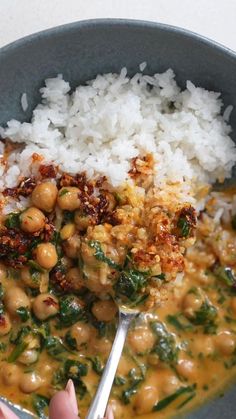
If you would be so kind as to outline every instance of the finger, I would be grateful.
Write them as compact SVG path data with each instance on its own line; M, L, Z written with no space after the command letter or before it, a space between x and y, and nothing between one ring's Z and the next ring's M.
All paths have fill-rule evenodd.
M4 403L0 402L0 419L19 419L19 417L9 408Z
M111 406L108 405L106 412L105 418L103 419L114 419L113 411Z
M67 384L66 389L55 394L51 400L49 406L49 418L52 419L78 419L78 410L75 392L73 382L70 380Z

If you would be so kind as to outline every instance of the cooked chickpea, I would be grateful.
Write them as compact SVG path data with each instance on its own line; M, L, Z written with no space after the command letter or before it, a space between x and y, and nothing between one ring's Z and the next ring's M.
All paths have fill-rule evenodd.
M12 287L8 289L5 291L4 302L6 308L10 314L14 315L16 314L16 310L20 308L21 307L29 308L30 306L30 301L28 297L24 291L21 288L17 287Z
M115 419L121 418L123 414L123 407L121 403L116 399L110 399L109 402L109 406L111 406Z
M129 343L134 351L137 353L143 353L147 352L151 350L155 342L155 337L151 330L148 327L144 326L140 326L135 329L130 331L128 338Z
M11 386L18 385L19 382L21 377L21 372L20 368L16 365L7 363L5 363L1 365L1 376L4 384L8 386Z
M56 297L48 293L44 293L39 295L34 299L33 304L33 311L35 315L38 319L43 321L57 314L59 310L59 305L58 301Z
M19 386L22 391L27 394L34 392L37 390L38 390L42 383L42 381L38 374L31 372L32 373L28 373L22 374Z
M76 345L78 350L81 346L82 346L88 343L91 339L93 331L91 326L85 323L81 322L78 322L74 324L71 329L71 335L76 341Z
M215 338L215 344L217 349L224 355L230 355L234 352L236 344L235 339L235 338L231 332L227 331L222 331L224 332L220 332Z
M66 240L70 238L70 237L74 235L75 231L75 224L71 223L64 225L60 231L60 236L62 240Z
M64 210L74 211L80 207L80 201L79 197L80 191L77 187L64 187L60 189L58 193L57 202L60 208Z
M214 343L213 338L212 336L207 336L203 335L197 339L194 339L192 346L193 346L195 352L198 354L202 353L205 356L211 355L214 351L215 347Z
M108 322L112 320L115 316L117 312L117 307L113 300L101 300L99 301L98 301L93 304L92 311L93 315L98 319L96 320Z
M193 293L188 293L184 298L183 302L184 314L188 317L192 317L194 316L194 312L198 310L201 306L202 304L202 300L201 296L197 295L196 295Z
M178 364L177 362L176 368L177 372L183 377L187 379L191 379L195 378L196 374L196 366L194 361L186 359L179 359Z
M75 220L76 227L77 227L79 231L85 231L87 229L90 224L91 217L89 215L83 214L82 214L80 210L77 210L75 213L74 222Z
M119 363L117 371L118 376L119 375L124 376L128 374L130 370L130 360L124 355L122 355L120 360Z
M0 315L0 336L3 336L9 333L12 327L10 319L7 313L4 313Z
M78 257L78 253L80 248L80 242L81 244L80 237L80 236L76 234L75 234L72 236L64 242L63 243L63 249L67 257L74 259Z
M7 271L4 265L2 264L0 264L0 282L5 280L7 277Z
M178 388L180 384L180 383L177 377L167 371L166 374L163 374L163 378L161 387L163 391L166 395L169 395L175 392Z
M45 224L45 216L42 211L35 207L31 207L21 213L20 218L21 226L22 230L28 233L33 233L43 229L43 228Z
M42 243L37 246L35 253L36 259L40 266L46 269L52 269L56 264L58 260L57 252L55 246L51 243Z
M44 182L42 183L37 185L34 189L31 196L32 202L34 206L46 212L50 212L54 209L56 202L58 190L55 184L51 182Z
M35 363L38 359L39 352L37 350L33 349L28 349L30 350L26 350L18 357L18 361L23 364L25 365L29 365Z
M32 277L30 270L28 267L25 267L21 269L21 279L24 283L26 285L30 287L31 288L35 288L35 289L39 288L40 282L40 276L41 278L40 272L37 272L37 275L35 275Z
M234 315L236 316L236 297L232 297L230 303L230 307Z
M66 275L66 280L69 285L70 288L74 290L78 290L85 285L83 280L79 269L75 267L74 267L70 269L69 269Z
M94 342L94 350L99 354L101 354L105 356L109 354L111 350L112 345L111 341L107 338L103 337L103 338L96 339Z
M144 414L149 413L152 411L153 406L157 403L159 398L158 395L158 388L153 385L143 385L139 390L135 400L134 407L136 412L140 415Z

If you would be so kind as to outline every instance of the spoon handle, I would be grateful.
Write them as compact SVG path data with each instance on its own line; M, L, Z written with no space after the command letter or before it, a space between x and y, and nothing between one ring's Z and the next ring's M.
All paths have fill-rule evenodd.
M104 418L105 413L108 401L116 372L122 352L125 341L130 324L132 320L136 315L133 313L123 313L121 310L119 313L119 323L114 342L108 359L100 382L95 396L88 412L86 419L100 419Z

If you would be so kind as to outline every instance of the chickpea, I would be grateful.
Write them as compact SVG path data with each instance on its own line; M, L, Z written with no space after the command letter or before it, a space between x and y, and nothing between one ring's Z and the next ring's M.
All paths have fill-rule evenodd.
M230 302L230 306L232 311L235 316L236 316L236 297L232 297ZM1 279L1 275L0 277Z
M130 370L130 362L128 361L131 361L126 359L128 358L124 356L126 355L122 355L121 359L120 359L117 371L118 375L124 376L128 374Z
M235 338L231 332L227 331L222 331L224 332L220 332L215 338L215 344L217 348L222 354L223 355L230 355L234 352L236 344L235 339Z
M73 211L79 208L80 206L80 201L79 197L80 191L77 187L64 187L60 189L58 193L57 202L59 206L62 210L66 210Z
M121 418L123 414L123 408L121 403L116 399L110 399L109 402L109 406L111 406L115 419Z
M146 326L141 326L129 332L128 341L132 348L136 353L143 353L147 352L151 350L155 342L155 337L151 330Z
M151 412L153 407L158 401L159 397L158 396L158 389L153 385L143 385L140 389L136 397L134 405L135 411L136 411L138 415L146 414Z
M28 297L24 291L21 288L17 287L12 287L8 289L7 289L5 293L4 299L4 303L6 307L6 308L10 314L14 315L16 314L16 310L20 308L21 307L29 308L30 306L30 301Z
M66 240L68 239L75 234L75 224L71 223L64 225L60 231L60 236L62 240Z
M92 311L93 315L98 319L96 320L108 322L112 320L115 316L117 312L117 307L113 300L101 300L99 301L98 301L93 304Z
M86 215L82 214L80 210L77 210L75 213L75 215L74 220L77 227L79 231L85 231L88 227L90 225L91 217L88 215Z
M0 264L0 282L5 280L7 277L7 271L4 265L2 264Z
M163 374L163 379L161 388L166 395L169 395L175 392L178 388L180 384L180 383L177 377L168 371L166 374Z
M42 243L37 246L35 253L36 259L40 266L41 266L46 269L52 269L57 263L58 259L57 252L55 246L51 243Z
M33 311L35 315L39 320L43 321L57 314L59 310L59 306L58 299L54 296L48 293L44 293L39 295L34 299L33 304Z
M93 331L91 326L85 323L81 322L78 322L74 324L71 329L71 337L75 339L77 348L78 350L82 346L88 343L91 339Z
M31 288L35 288L35 289L39 288L40 283L40 279L41 275L40 272L37 272L37 275L32 276L28 267L25 267L21 269L21 279L24 283L26 285L30 287Z
M184 313L188 318L194 317L194 312L198 310L201 306L202 304L202 300L201 296L193 294L194 293L189 293L185 295L183 302Z
M2 379L4 384L8 386L14 386L18 385L19 382L21 377L21 372L20 368L16 365L7 363L5 363L1 365L1 373Z
M31 197L33 205L38 208L46 212L50 212L54 209L56 202L58 190L55 184L51 182L43 182L35 187L32 193Z
M176 367L177 372L183 377L187 379L194 379L196 375L196 366L194 361L186 359L180 359Z
M38 390L42 383L42 381L39 375L33 372L29 373L26 373L22 375L19 386L20 386L21 391L22 391L27 394L34 392L37 390Z
M63 249L67 257L74 259L78 257L78 253L80 248L80 236L76 234L75 234L72 236L63 243Z
M99 354L101 354L105 356L109 354L110 353L112 344L110 340L104 337L105 338L100 338L95 340L93 347L94 345L94 350Z
M38 360L38 356L39 354L37 350L33 349L28 349L30 350L26 350L18 357L18 361L23 364L25 365L29 365L34 363Z
M20 218L21 226L22 230L28 233L33 233L43 229L43 228L45 224L45 216L42 211L35 207L31 207L21 213Z
M74 267L74 268L69 269L66 275L66 280L69 285L71 289L75 290L79 290L80 289L84 286L84 282L81 276L80 270L78 268Z
M0 336L3 336L9 333L12 327L10 319L7 313L4 313L0 315Z
M212 337L203 335L203 336L196 337L193 342L194 353L195 352L198 354L202 353L202 354L206 356L211 355L214 351L215 347L214 346L214 342Z

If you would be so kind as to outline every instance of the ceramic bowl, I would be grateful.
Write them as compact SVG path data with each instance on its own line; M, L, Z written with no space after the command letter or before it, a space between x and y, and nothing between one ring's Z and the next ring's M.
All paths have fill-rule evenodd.
M174 27L161 24L141 21L104 19L78 22L52 29L29 36L4 47L0 51L0 125L5 123L13 117L23 121L29 120L33 109L40 99L38 91L43 84L44 79L62 73L65 79L71 83L72 88L101 73L112 72L119 72L122 67L126 66L130 75L138 71L140 62L146 61L148 65L144 73L151 74L171 68L175 71L178 83L183 87L189 78L193 83L209 89L221 92L225 106L231 104L235 107L231 117L231 123L233 130L232 136L236 140L236 54L228 49L196 34ZM213 400L188 415L188 419L232 419L236 414L236 408L234 402L236 387L231 387L224 395ZM29 107L26 113L22 111L20 99L23 92L27 93ZM25 419L31 417L23 412L18 413L20 418Z

